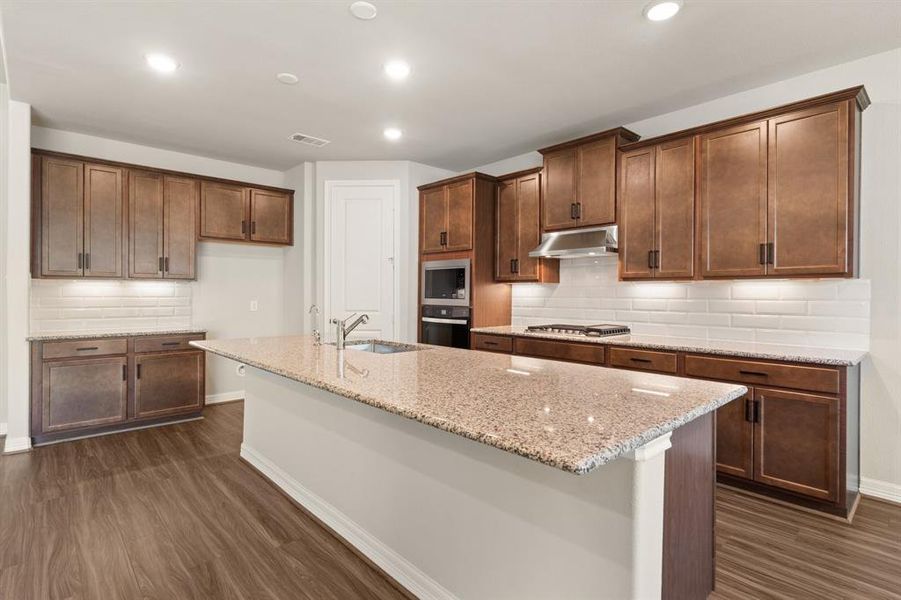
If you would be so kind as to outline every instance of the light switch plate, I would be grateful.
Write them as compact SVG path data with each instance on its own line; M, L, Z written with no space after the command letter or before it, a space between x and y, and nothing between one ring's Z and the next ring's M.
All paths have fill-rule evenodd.
M254 312L258 311L258 301L256 300L251 300L250 303L250 312Z

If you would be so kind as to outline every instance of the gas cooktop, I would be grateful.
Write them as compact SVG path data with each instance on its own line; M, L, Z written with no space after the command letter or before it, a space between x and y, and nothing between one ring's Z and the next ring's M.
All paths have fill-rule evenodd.
M557 333L575 335L598 337L630 334L630 328L626 326L610 324L601 324L585 326L568 324L550 324L546 325L527 326L526 331Z

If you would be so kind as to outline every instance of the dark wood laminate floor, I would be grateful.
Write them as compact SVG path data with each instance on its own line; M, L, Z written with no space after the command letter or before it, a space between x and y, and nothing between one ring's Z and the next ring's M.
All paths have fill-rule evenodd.
M236 403L207 408L205 420L43 447L26 454L0 457L0 600L63 599L337 599L405 597L400 591L238 459L244 407ZM864 499L851 526L722 489L718 491L718 560L716 600L776 598L901 598L901 507Z

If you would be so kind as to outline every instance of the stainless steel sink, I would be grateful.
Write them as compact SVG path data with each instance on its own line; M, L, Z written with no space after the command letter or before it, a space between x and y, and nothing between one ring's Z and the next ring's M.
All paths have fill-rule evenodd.
M380 354L390 354L402 352L416 351L420 348L414 345L378 340L365 340L361 341L346 342L345 348L354 350Z

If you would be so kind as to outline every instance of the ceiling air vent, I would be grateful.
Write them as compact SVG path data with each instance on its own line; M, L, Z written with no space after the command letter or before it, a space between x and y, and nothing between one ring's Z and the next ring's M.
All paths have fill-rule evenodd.
M288 138L295 142L316 147L321 147L330 143L330 141L300 133L294 133Z

